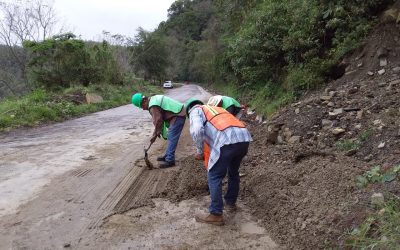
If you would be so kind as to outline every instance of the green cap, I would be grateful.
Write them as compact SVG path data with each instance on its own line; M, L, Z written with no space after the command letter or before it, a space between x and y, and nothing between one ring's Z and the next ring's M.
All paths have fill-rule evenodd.
M143 95L142 93L134 93L136 94L132 95L132 104L137 107L141 108L141 106Z
M203 102L199 100L194 98L191 98L187 100L185 104L186 108L186 114L188 118L189 116L189 111L191 107L197 104L203 105Z

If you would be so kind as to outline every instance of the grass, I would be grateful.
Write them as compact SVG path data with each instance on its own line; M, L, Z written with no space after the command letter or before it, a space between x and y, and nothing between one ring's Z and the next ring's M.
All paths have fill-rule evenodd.
M338 150L342 151L346 151L355 150L359 148L360 144L358 140L344 139L336 142L336 146Z
M348 235L346 241L346 246L356 249L400 249L400 201L399 197L394 197L384 204L380 211L371 215L359 226Z
M20 127L29 127L48 122L61 121L86 114L119 106L129 104L133 92L139 91L149 95L162 92L161 88L139 81L131 82L130 84L120 85L92 85L88 87L79 86L52 92L42 89L38 89L24 96L16 98L10 98L0 102L0 131L6 131ZM85 93L94 93L103 97L104 102L95 104L80 103L75 98L84 98Z

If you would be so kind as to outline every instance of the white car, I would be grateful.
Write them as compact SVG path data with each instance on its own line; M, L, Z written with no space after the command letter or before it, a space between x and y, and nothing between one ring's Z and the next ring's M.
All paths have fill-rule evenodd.
M172 81L165 81L163 84L163 88L173 88L173 86Z

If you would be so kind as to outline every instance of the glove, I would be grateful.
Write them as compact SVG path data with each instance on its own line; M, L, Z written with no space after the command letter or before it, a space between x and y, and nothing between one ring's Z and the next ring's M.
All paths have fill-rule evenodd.
M203 160L204 158L205 157L201 154L196 154L195 156L195 160Z

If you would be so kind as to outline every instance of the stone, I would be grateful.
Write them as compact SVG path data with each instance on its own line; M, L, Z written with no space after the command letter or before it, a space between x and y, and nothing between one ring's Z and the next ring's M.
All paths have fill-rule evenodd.
M381 142L378 146L378 149L381 149L385 147L385 142Z
M333 97L336 96L337 92L335 91L329 91L329 96Z
M387 59L385 58L381 58L380 61L380 66L383 67L387 66Z
M341 128L336 128L332 130L332 133L335 135L339 135L345 132L345 129Z
M282 136L279 135L277 138L277 143L280 144L285 144L285 142L282 137Z
M333 123L332 121L327 119L324 119L321 121L322 127L331 127Z
M86 101L88 104L95 103L102 103L104 101L102 97L98 95L91 93L87 93L86 96Z
M377 50L376 54L378 58L382 58L387 56L388 55L387 50L386 48L381 47L380 46Z
M400 73L400 67L395 67L391 70L395 73Z
M251 115L255 114L255 111L250 109L247 110L247 115Z
M295 111L296 114L299 114L300 113L300 109L298 108L296 108Z
M334 107L336 105L332 102L328 102L327 106L332 107Z
M380 82L379 84L378 82L378 87L384 87L388 84L385 82Z
M358 111L357 114L356 119L362 119L364 111L362 110Z
M274 144L276 144L278 142L278 138L279 132L277 131L270 131L268 132L267 133L267 142Z
M333 96L320 96L320 99L323 101L330 101L332 97Z
M358 88L356 87L354 88L352 88L348 90L348 93L349 95L354 94L358 92Z
M367 74L367 75L372 76L374 76L374 73L372 71L368 71Z
M357 67L362 67L363 65L363 63L361 62L357 64Z
M288 143L292 144L296 144L300 142L301 140L301 136L292 136L288 141Z
M335 116L339 115L343 113L343 108L338 108L340 109L334 109L333 112L329 112L329 116Z
M257 115L255 121L257 121L260 125L263 121L263 116L261 115Z
M386 70L384 69L382 69L378 71L378 74L381 75L385 74Z
M372 160L373 156L374 155L370 154L364 157L364 161L367 161L368 162Z
M355 124L355 129L359 130L363 127L362 126L361 124L357 124L356 126Z
M386 211L385 208L381 208L383 209L379 210L378 214L379 216L383 216L384 215Z
M371 196L371 204L375 206L380 207L384 204L385 201L384 196L382 193L373 193Z

